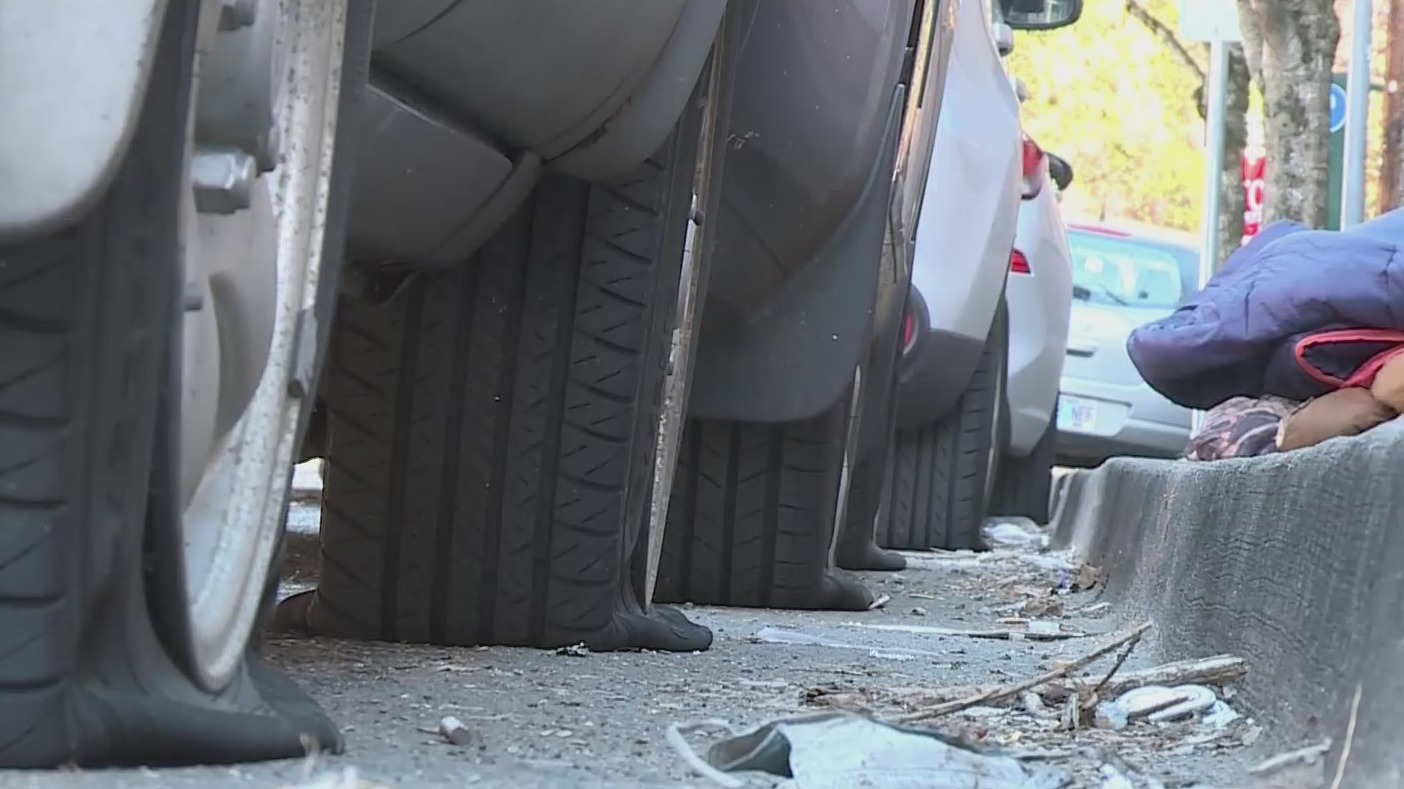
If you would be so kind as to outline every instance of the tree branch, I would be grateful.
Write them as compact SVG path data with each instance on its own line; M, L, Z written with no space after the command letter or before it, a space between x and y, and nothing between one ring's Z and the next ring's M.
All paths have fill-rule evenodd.
M1192 54L1180 40L1173 30L1157 18L1136 0L1125 0L1125 9L1129 14L1172 48L1181 59L1197 76L1202 83L1206 80L1206 73Z

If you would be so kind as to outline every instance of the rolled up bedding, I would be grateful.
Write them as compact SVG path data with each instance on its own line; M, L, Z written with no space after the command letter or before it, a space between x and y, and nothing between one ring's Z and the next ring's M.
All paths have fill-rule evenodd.
M1169 316L1137 328L1128 337L1128 354L1147 383L1167 398L1188 408L1208 409L1231 398L1269 395L1301 400L1346 386L1368 386L1374 370L1404 347L1404 212L1402 208L1343 231L1315 231L1294 222L1275 222L1231 256L1205 287Z

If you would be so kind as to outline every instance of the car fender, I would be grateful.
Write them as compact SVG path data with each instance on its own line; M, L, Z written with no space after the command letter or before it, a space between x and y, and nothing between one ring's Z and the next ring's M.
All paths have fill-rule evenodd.
M960 4L931 167L920 204L908 310L916 318L917 334L900 367L899 424L903 429L921 427L941 418L957 401L972 377L1004 291L1019 209L1021 166L1018 102L995 47L982 3L965 1Z
M990 35L981 4L965 2L951 57L943 110L937 126L933 170L922 201L912 278L928 314L930 330L983 341L989 330L1003 290L1019 214L1021 170L1019 105Z
M1031 452L1052 420L1068 343L1072 295L1071 256L1053 185L1050 180L1039 194L1021 205L1015 246L1028 258L1030 274L1009 275L1006 298L1010 308L1009 373L1007 396L1010 419L1009 450L1016 457L1025 457Z
M853 378L853 372L868 344L880 274L880 259L892 190L891 175L900 123L902 91L900 86L887 114L888 134L858 205L830 241L769 308L749 320L722 324L704 315L688 415L701 418L769 422L795 421L814 417L833 404Z
M700 418L771 422L796 421L821 413L842 395L870 344L875 324L899 317L902 298L880 298L882 284L906 279L908 266L901 234L896 165L903 146L929 144L932 134L908 134L904 121L910 77L920 64L926 74L944 72L944 48L930 63L916 64L917 24L950 18L933 10L950 6L943 0L928 13L914 0L884 2L824 1L762 3L742 51L719 214L705 220L719 223L701 329L689 413ZM924 179L924 159L914 174Z
M152 66L160 23L166 8L166 0L104 0L90 3L73 0L5 0L0 16L0 132L0 238L9 243L52 231L78 220L101 195L114 176L132 138Z

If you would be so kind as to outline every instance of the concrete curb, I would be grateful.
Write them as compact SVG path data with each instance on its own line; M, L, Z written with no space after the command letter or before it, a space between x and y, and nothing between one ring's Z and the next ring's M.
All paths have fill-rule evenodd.
M303 464L295 465L290 492L290 498L295 501L319 501L322 494L322 473L320 460L314 460Z
M1333 744L1325 774L1333 776L1348 733L1353 699L1358 707L1342 786L1380 787L1404 785L1404 548L1404 419L1357 438L1333 440L1315 448L1269 457L1204 463L1116 458L1096 470L1071 473L1055 487L1054 546L1071 549L1107 574L1106 593L1124 622L1151 620L1156 624L1148 646L1167 661L1230 652L1246 657L1251 667L1240 698L1268 730L1267 744L1289 747L1330 737Z

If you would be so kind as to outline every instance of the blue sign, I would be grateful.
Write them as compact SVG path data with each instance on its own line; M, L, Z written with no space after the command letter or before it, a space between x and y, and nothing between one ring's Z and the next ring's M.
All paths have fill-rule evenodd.
M1341 85L1332 82L1329 93L1329 115L1330 133L1334 134L1344 128L1346 117L1346 91Z

